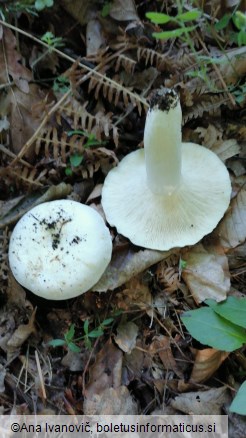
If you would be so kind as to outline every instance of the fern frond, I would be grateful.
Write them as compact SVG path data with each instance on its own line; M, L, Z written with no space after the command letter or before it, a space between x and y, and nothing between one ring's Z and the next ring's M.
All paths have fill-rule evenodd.
M82 105L74 99L70 98L61 108L64 114L68 116L72 119L71 122L73 129L78 129L83 130L89 133L93 133L97 140L101 141L103 133L108 138L111 130L112 131L114 143L118 147L118 129L112 121L112 117L113 113L110 112L105 114L101 110L94 115L88 112L86 108L89 102L86 102Z
M30 170L30 167L17 165L13 167L9 166L8 165L7 172L8 170L8 175L10 179L14 179L15 182L18 186L18 183L26 185L28 187L32 186L37 187L41 187L45 184L42 181L43 177L47 174L48 170L46 169L45 169L40 172L34 167L33 166Z
M222 93L218 95L205 95L196 103L194 103L193 107L184 114L183 119L183 123L185 123L190 120L195 118L202 117L205 112L210 113L208 114L213 114L219 109L222 104L228 103L229 99L228 95L224 93Z
M133 74L136 65L136 61L133 59L123 54L119 54L115 66L115 71L118 72L121 66L123 67L125 71L129 74Z
M94 96L97 100L99 97L99 93L103 90L103 95L109 102L113 102L116 107L120 99L126 108L130 102L135 108L136 106L140 115L141 115L143 107L148 109L148 104L145 98L134 92L130 89L126 87L120 82L118 78L114 79L109 78L105 75L100 77L96 74L92 74L89 81L88 90L89 92L93 90L94 92Z

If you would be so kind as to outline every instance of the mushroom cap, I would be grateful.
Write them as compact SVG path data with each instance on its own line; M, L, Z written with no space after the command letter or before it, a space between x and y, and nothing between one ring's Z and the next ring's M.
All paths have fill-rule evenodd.
M171 195L167 194L162 195L154 194L147 185L147 179L145 163L144 149L135 151L127 155L116 168L112 169L106 177L102 192L102 204L107 220L111 226L115 226L120 233L131 240L135 245L158 250L168 250L175 247L182 247L195 244L205 235L209 234L216 226L229 206L231 190L231 185L228 171L217 155L206 148L192 143L182 143L181 150L182 167L180 184Z
M57 200L38 205L26 213L15 226L10 239L9 252L9 261L12 272L17 281L35 294L44 298L54 300L61 300L75 297L87 291L99 280L111 259L112 243L109 231L100 215L91 207L69 200Z

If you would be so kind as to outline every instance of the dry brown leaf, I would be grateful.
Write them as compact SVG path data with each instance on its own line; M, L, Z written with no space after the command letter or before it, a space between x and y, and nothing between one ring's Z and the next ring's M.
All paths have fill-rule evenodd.
M8 285L7 290L8 304L14 305L21 309L25 308L27 305L31 307L31 304L28 302L27 304L26 297L26 293L22 286L16 281L11 271L12 270L9 270L8 275Z
M160 335L157 338L156 336L154 340L151 344L149 348L150 353L153 354L158 353L159 356L164 366L165 370L170 371L172 371L183 380L183 374L182 372L177 365L172 352L170 342L170 338L166 336Z
M171 406L176 409L177 409L186 414L199 415L222 415L222 408L225 403L229 401L230 398L226 387L222 387L218 388L211 389L207 391L199 391L191 392L179 395L173 400L171 400Z
M86 30L86 56L90 56L98 53L99 49L103 48L105 45L105 40L102 29L101 23L96 19L92 19L88 22Z
M109 15L113 18L118 21L122 21L139 20L133 0L114 0L111 5L110 8Z
M136 252L131 249L126 249L128 250L118 252L114 254L110 263L108 267L99 281L93 288L92 290L100 292L105 292L108 290L113 290L122 285L138 274L147 269L154 264L168 257L172 254L172 251L167 251L143 250Z
M126 310L133 309L140 309L146 312L151 319L154 317L154 309L152 303L152 297L151 293L147 284L144 284L142 280L137 276L132 278L129 282L127 282L123 291L118 292L116 296L117 304L117 308Z
M14 332L8 341L7 344L8 351L12 351L14 349L18 349L27 339L32 333L36 331L35 327L34 322L35 321L36 309L35 309L32 314L28 323L29 324L21 324Z
M191 375L190 380L197 383L206 381L211 377L220 366L227 357L228 357L229 353L210 348L202 350L197 350L196 353L195 360Z
M128 389L124 386L121 386L117 388L109 388L105 389L99 394L92 394L90 399L85 398L83 409L85 415L135 415L138 413L137 409L137 405L132 398Z
M1 309L0 316L0 348L5 352L7 352L7 344L11 337L14 331L15 327L15 320L13 314L13 312L8 311L7 313L5 309Z
M17 52L16 47L16 39L12 31L5 27L0 26L0 83L8 85L12 80L23 93L28 93L29 89L29 85L28 83L32 78L32 74L30 70L29 70L20 63L21 59L21 55Z
M211 248L207 251L200 243L191 249L185 250L182 257L187 264L182 273L182 276L188 287L195 301L199 303L207 299L214 299L219 302L225 300L230 288L230 279L227 256L219 254Z
M224 248L233 248L244 242L246 238L246 189L242 188L238 193L236 197L231 201L230 207L219 225L215 231L214 234L218 236L221 244Z
M136 341L138 333L138 326L134 323L130 321L124 324L120 324L117 329L117 334L114 339L120 349L126 353L131 353L133 349L134 349L136 345Z
M132 399L128 390L126 387L121 385L122 364L123 354L121 350L114 346L110 340L109 340L97 355L95 363L90 367L90 378L85 390L84 413L92 415L99 414L107 415L136 413L136 404Z
M210 348L200 350L194 350L195 354L195 359L192 371L190 378L190 382L186 383L183 381L179 381L178 388L181 392L186 391L194 386L194 383L199 383L204 382L210 378L216 371L227 357L228 357L229 353Z
M219 156L219 157L223 162L232 157L240 153L240 147L238 143L235 139L230 139L220 142L216 142L211 148L211 150Z
M12 88L11 98L11 102L10 123L11 128L10 132L11 136L12 148L15 153L18 154L27 141L31 138L39 126L42 119L42 112L38 113L34 111L34 107L38 104L44 99L44 95L36 84L31 84L29 88L29 93L27 94L17 88ZM34 149L35 145L33 144L26 155L28 158L32 158L34 153Z
M105 390L111 387L116 388L121 387L121 380L122 364L123 354L121 350L116 347L112 344L111 340L109 340L100 351L97 355L95 362L90 368L89 378L89 382L86 387L85 392L85 396L87 400L91 398L96 394L99 395Z

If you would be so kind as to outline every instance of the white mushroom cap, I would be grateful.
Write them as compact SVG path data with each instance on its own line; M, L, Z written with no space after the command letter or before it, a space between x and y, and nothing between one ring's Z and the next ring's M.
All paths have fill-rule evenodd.
M112 243L109 231L100 215L90 207L71 200L57 200L38 205L25 214L16 225L11 235L9 249L9 259L10 267L14 276L19 283L37 295L47 299L58 300L73 298L89 290L101 277L111 259Z
M230 202L231 185L228 171L220 159L212 152L206 148L192 143L179 143L178 134L181 130L181 118L179 114L180 109L179 104L166 110L161 110L158 105L149 110L145 127L145 148L131 153L124 158L116 168L112 169L106 177L102 193L102 203L108 223L117 228L118 232L129 238L134 244L151 249L162 250L194 244L214 229L224 214ZM174 111L177 111L177 124L175 125Z

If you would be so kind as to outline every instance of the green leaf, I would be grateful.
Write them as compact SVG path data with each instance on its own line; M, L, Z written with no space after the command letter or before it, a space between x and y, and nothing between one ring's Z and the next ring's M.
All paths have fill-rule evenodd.
M234 15L232 17L233 22L237 28L237 29L241 31L246 29L246 14L245 14L240 11L236 11Z
M101 324L101 326L105 326L110 324L115 320L112 318L107 318L109 319L105 319Z
M173 18L168 15L162 13L152 12L148 12L147 14L146 12L146 17L152 21L153 23L158 24L164 24L172 20L172 19Z
M84 341L85 343L85 345L87 349L91 349L92 348L92 344L89 338L87 336Z
M69 329L64 335L64 337L67 343L71 341L72 340L73 340L75 332L75 324L71 324L70 328Z
M84 328L83 326L84 332L87 336L88 334L89 324L89 320L88 319L84 321Z
M237 298L229 296L226 301L218 303L215 300L209 299L204 302L213 309L214 313L215 312L224 318L241 327L246 328L246 298Z
M82 163L83 159L83 155L75 154L73 155L71 155L69 159L70 163L73 167L77 167L78 166Z
M217 31L221 30L227 27L229 22L231 18L231 14L225 14L214 26Z
M202 14L200 10L195 9L184 13L180 14L176 16L176 20L184 22L189 21L196 20L200 18Z
M97 328L88 333L88 336L91 338L96 338L101 336L102 334L103 336L103 329L100 327Z
M160 33L155 32L151 35L155 38L158 39L164 39L175 38L181 36L182 34L190 32L196 28L196 26L190 26L188 27L180 28L169 31L159 32Z
M50 341L46 344L49 346L56 347L60 346L64 346L66 342L64 340L60 339L54 339Z
M106 3L105 3L101 11L101 16L104 18L108 16L110 12L112 5L112 3L108 2Z
M181 317L181 319L184 324L193 337L201 343L222 351L233 351L241 347L246 341L246 332L240 327L235 325L216 314L210 307L206 307L186 312Z
M246 380L241 386L238 391L229 409L232 412L234 412L240 415L246 415Z
M72 176L73 172L71 168L69 167L68 166L65 170L65 174L68 176Z
M81 350L77 345L72 342L69 342L67 345L68 347L72 352L79 353Z

